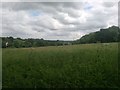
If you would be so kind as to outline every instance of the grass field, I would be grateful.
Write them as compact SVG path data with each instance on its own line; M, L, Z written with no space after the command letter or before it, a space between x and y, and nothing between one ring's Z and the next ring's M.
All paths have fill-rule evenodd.
M115 88L119 86L118 79L118 47L117 43L111 43L109 44L83 44L79 45L61 46L42 47L38 48L11 48L3 49L2 55L3 59L2 63L3 71L3 77L2 75L3 81L3 88L10 88L14 87L14 88L18 87L25 88L96 88L94 87L101 88Z

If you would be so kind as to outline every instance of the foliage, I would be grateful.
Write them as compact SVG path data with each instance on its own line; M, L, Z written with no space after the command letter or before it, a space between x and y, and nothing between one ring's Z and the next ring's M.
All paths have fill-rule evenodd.
M95 43L99 42L104 43L114 42L118 42L118 38L120 30L119 27L113 26L111 27L110 27L106 29L100 29L100 31L94 32L86 35L82 37L78 40L77 39L76 43Z
M35 47L48 46L57 46L64 45L68 45L73 42L69 41L65 41L53 40L55 41L51 40L37 39L23 39L19 38L7 37L2 37L2 48L6 48L6 41L7 43L8 41L8 46L7 47L12 48L28 47Z

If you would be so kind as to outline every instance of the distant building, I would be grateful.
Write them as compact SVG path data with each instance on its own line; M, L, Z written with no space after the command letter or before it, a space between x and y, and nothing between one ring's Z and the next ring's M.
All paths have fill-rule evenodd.
M8 47L8 42L6 42L6 47Z
M64 42L63 45L71 45L71 43L69 42Z

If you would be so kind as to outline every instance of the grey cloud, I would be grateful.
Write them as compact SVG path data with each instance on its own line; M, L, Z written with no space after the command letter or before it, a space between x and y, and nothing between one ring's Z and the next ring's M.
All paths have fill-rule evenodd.
M92 6L92 8L90 11L88 6L88 8L84 9L84 7L86 4L87 3L79 2L57 2L51 3L53 2L39 2L35 3L31 2L25 2L27 3L21 2L23 3L18 2L14 3L15 2L12 3L3 3L2 8L3 10L2 15L3 23L2 21L3 32L3 36L11 36L26 38L30 37L37 38L54 39L67 40L71 40L79 38L83 35L100 29L101 28L108 27L108 24L111 22L109 21L110 19L113 24L117 24L115 22L116 19L113 19L113 17L117 17L117 13L116 10L113 10L118 6L114 6L116 5L112 3L104 3Z
M115 2L103 2L103 6L105 7L109 7L109 8L114 6L115 4Z

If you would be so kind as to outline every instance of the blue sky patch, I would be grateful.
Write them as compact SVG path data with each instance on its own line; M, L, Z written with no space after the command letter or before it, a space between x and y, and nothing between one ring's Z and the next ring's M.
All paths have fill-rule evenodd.
M89 11L94 7L88 3L86 3L84 7L85 12L86 11Z
M31 10L30 9L29 14L34 17L36 16L40 16L44 14L40 11L36 10Z

